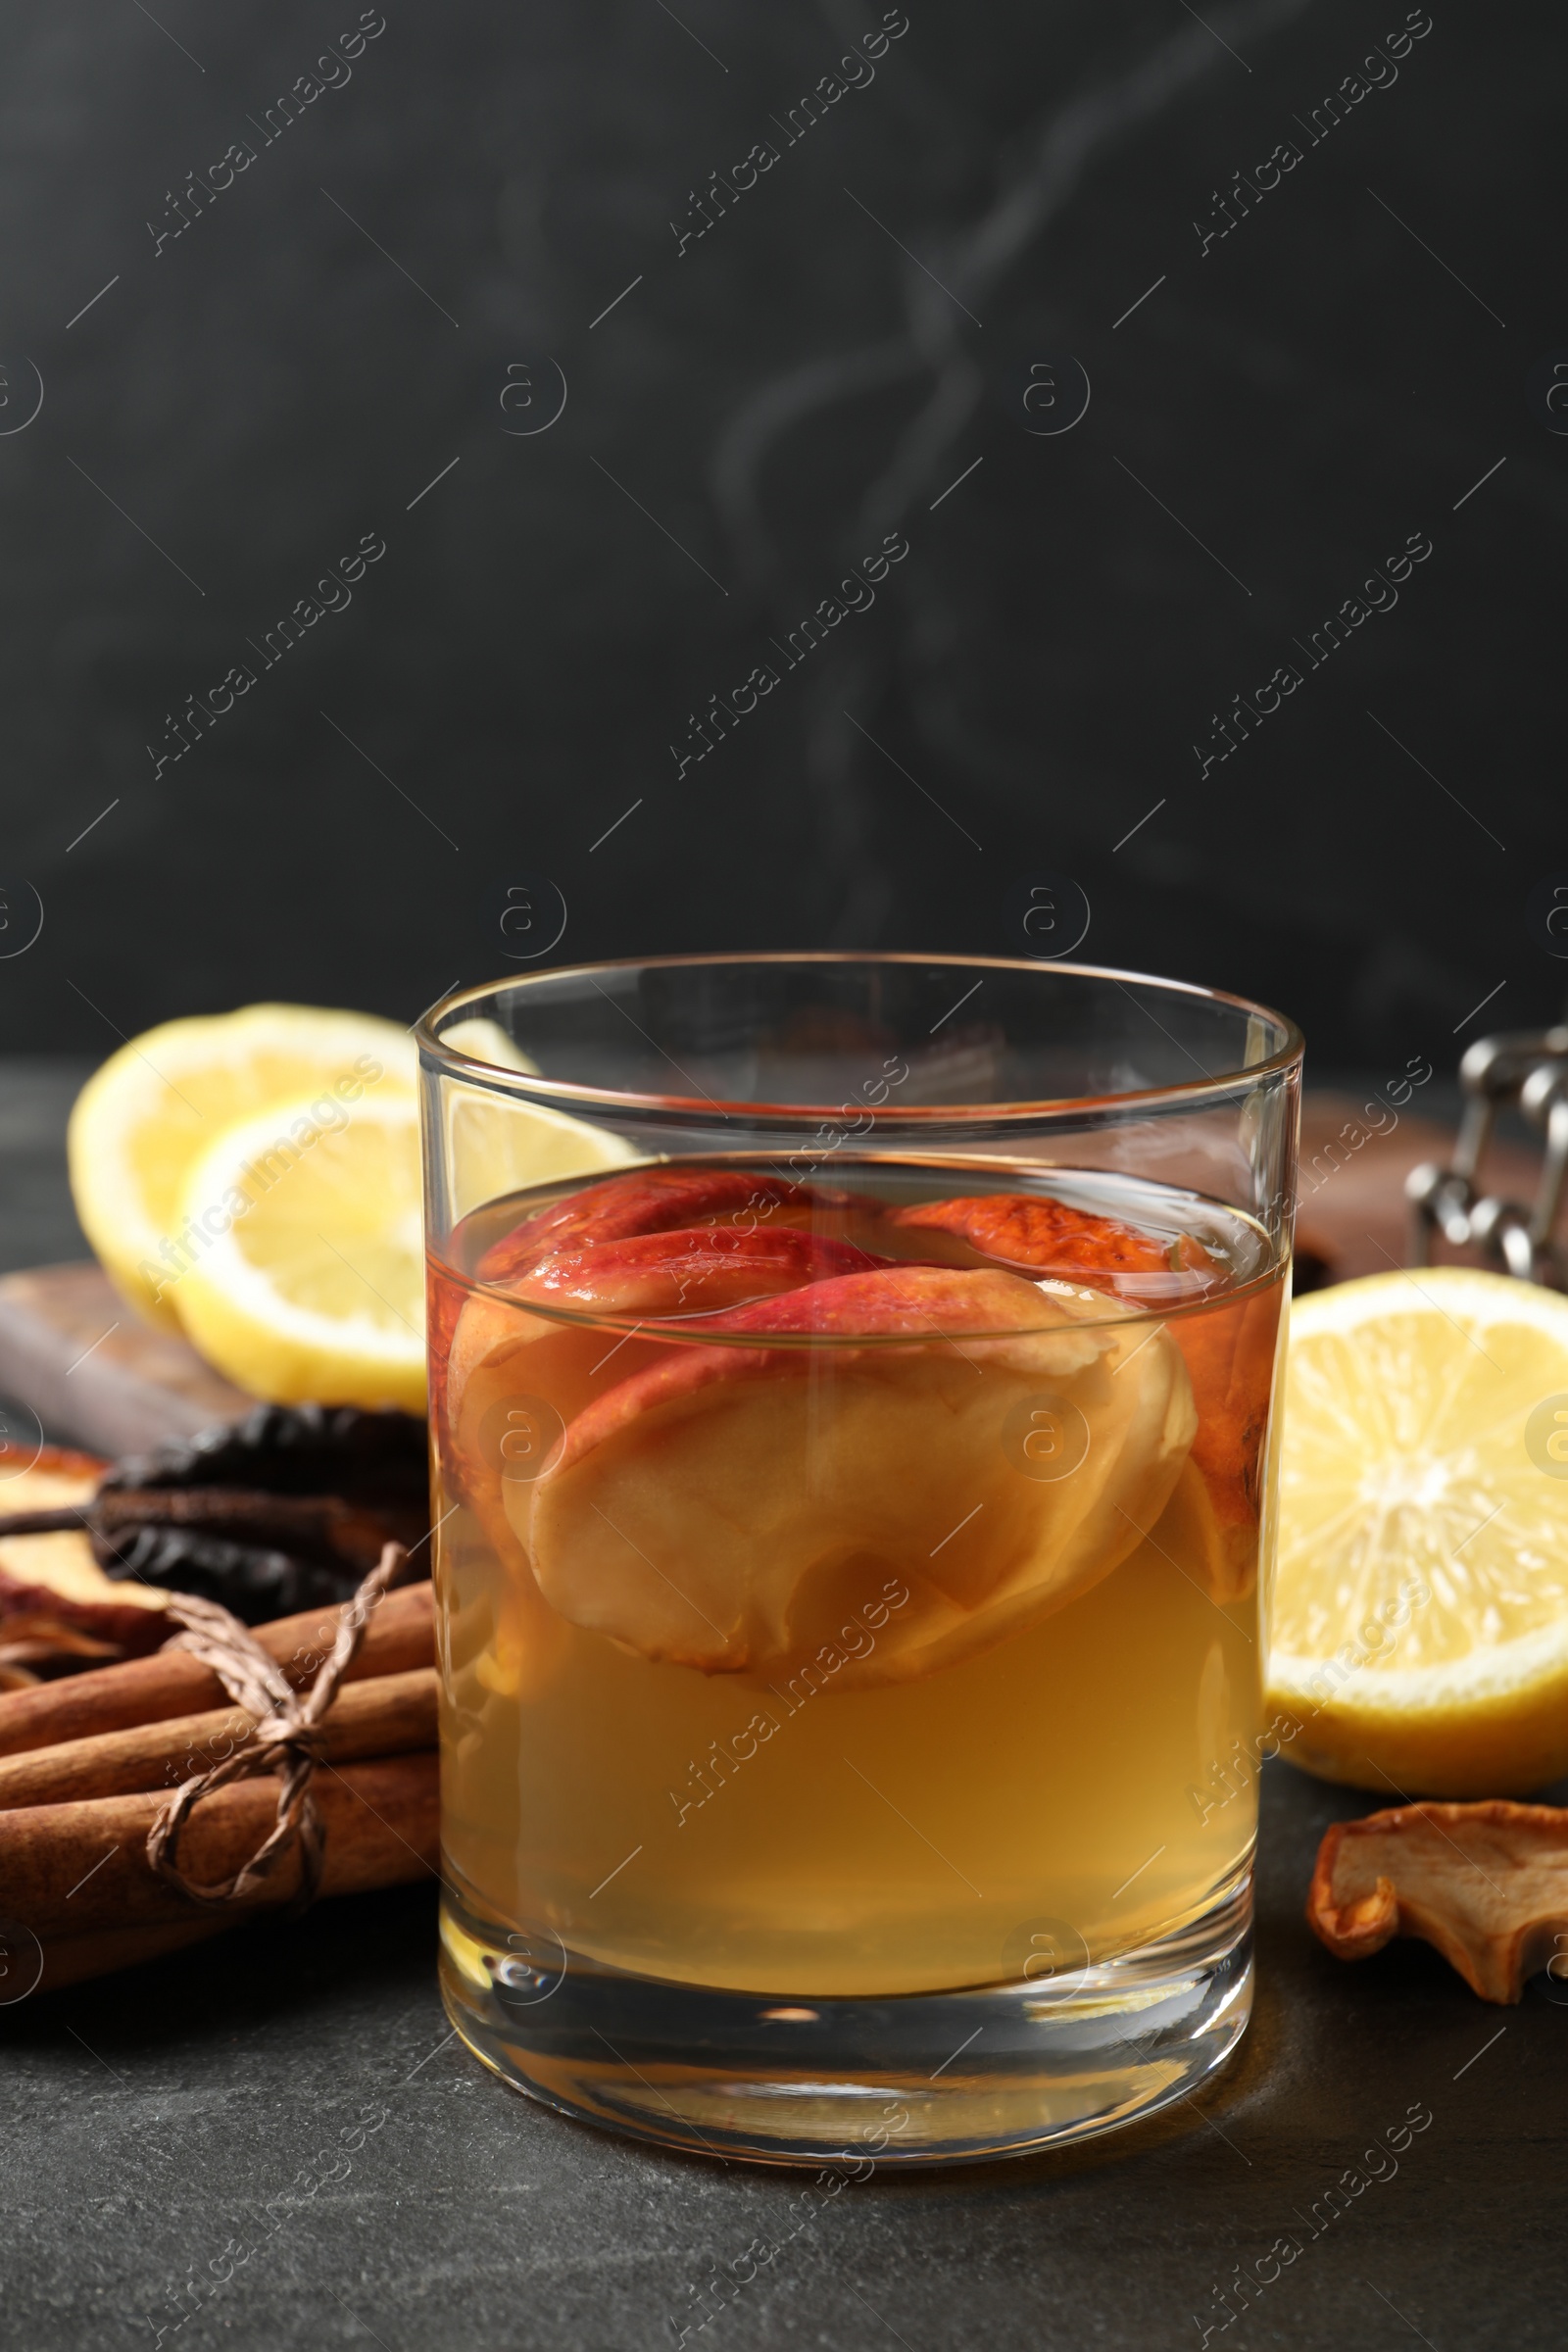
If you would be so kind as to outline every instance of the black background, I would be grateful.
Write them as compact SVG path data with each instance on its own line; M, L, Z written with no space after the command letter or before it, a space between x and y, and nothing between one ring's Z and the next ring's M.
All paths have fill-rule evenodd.
M543 0L527 8L385 4L385 31L270 145L257 124L358 9L85 2L12 10L3 35L0 522L7 938L41 937L0 965L0 1047L95 1054L153 1020L273 995L413 1015L450 984L505 968L498 907L526 876L555 881L569 918L550 960L699 948L869 946L1016 953L1018 885L1042 871L1077 881L1094 908L1083 955L1256 993L1300 1018L1320 1065L1452 1059L1469 1036L1556 1013L1566 973L1530 935L1527 896L1567 859L1557 710L1567 448L1526 399L1531 368L1567 347L1558 11L1433 0L1431 32L1316 146L1298 125L1407 14L1396 0L1258 0L1195 16L1177 0L908 2L908 31L793 146L773 125L881 16L857 2ZM690 710L732 689L890 528L911 546L866 615L848 617L710 757L676 779ZM1200 778L1193 746L1415 531L1434 554L1236 755ZM387 553L270 670L248 650L368 531ZM1038 435L1021 398L1031 366L1074 354L1091 406L1070 433ZM1229 236L1200 250L1217 190L1295 137L1303 160ZM768 136L780 162L679 256L692 194ZM165 719L246 660L258 684L176 763ZM171 196L243 138L257 159L175 238Z

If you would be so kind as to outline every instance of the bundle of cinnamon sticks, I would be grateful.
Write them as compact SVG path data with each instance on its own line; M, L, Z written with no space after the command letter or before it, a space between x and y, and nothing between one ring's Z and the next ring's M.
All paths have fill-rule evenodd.
M200 1908L148 1865L148 1833L176 1787L223 1759L254 1735L255 1724L207 1666L186 1651L172 1649L0 1695L0 1927L10 1994L76 1983L216 1935L259 1909L286 1905L299 1893L301 1856L292 1850L251 1892L219 1908ZM436 1876L438 1869L436 1705L431 1588L427 1581L387 1592L373 1608L337 1698L323 1720L324 1759L315 1772L313 1793L325 1839L320 1894L350 1893ZM181 1862L203 1884L227 1879L247 1862L273 1825L277 1780L267 1771L215 1789L194 1808L181 1838ZM332 1645L339 1612L328 1606L252 1630L295 1690L310 1685Z

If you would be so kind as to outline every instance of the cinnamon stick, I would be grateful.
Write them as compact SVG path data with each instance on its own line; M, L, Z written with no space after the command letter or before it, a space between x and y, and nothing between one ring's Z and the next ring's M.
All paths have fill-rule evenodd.
M64 1741L0 1759L0 1809L57 1805L153 1789L168 1792L183 1780L213 1767L251 1740L255 1722L245 1710L232 1705ZM436 1674L427 1666L408 1673L383 1675L343 1688L321 1724L327 1761L335 1764L433 1747L436 1740Z
M82 1936L104 1928L133 1929L192 1920L189 1900L148 1869L145 1840L168 1792L157 1791L20 1809L0 1815L0 1911L48 1946L60 1936ZM355 1892L438 1875L439 1824L437 1757L428 1751L321 1770L313 1789L325 1837L322 1895ZM228 1878L250 1859L274 1823L277 1789L272 1775L233 1783L212 1793L192 1812L181 1842L181 1860L205 1884ZM224 1920L289 1902L299 1889L300 1858L297 1844L251 1893L223 1908Z
M0 1694L0 1757L220 1707L226 1695L217 1677L186 1652L168 1650L29 1689ZM408 1672L433 1665L434 1643L431 1588L427 1581L390 1592L374 1608L345 1681ZM309 1683L330 1649L338 1619L337 1607L326 1606L251 1629L296 1689Z

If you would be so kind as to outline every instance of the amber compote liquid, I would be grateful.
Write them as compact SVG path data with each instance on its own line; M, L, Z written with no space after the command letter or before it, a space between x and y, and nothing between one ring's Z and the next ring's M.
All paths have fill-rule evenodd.
M1261 1512L1283 1270L1255 1224L1198 1196L1118 1175L911 1158L832 1165L830 1181L802 1186L761 1161L662 1162L492 1203L466 1221L430 1272L448 1949L467 1982L537 1982L577 1967L794 2002L1054 1982L1183 1930L1246 1871L1254 1833L1253 1789L1223 1770L1256 1739L1264 1651Z

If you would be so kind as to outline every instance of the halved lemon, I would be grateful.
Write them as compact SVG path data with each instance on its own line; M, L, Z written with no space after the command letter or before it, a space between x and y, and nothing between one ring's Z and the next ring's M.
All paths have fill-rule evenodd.
M525 1102L456 1078L439 1081L440 1115L445 1129L450 1188L448 1212L454 1223L489 1201L534 1187L597 1174L633 1162L639 1155L617 1134L546 1107Z
M538 1066L500 1023L486 1016L468 1016L441 1028L441 1043L468 1056L501 1068L538 1075Z
M271 1103L227 1127L187 1170L175 1224L179 1264L163 1285L193 1344L237 1385L270 1400L398 1404L422 1412L425 1395L424 1298L418 1102L413 1088L388 1082L348 1104L318 1094ZM472 1190L453 1213L508 1193L618 1164L632 1154L620 1139L560 1114L461 1088L443 1098L459 1187Z
M1307 1297L1292 1307L1270 1679L1285 1755L1322 1777L1398 1795L1478 1796L1528 1792L1568 1772L1568 1298L1504 1277L1463 1269L1426 1269L1359 1279Z
M521 1190L628 1164L639 1156L628 1143L612 1131L455 1076L445 1076L438 1083L439 1111L445 1129L450 1191L448 1213L455 1223L485 1203ZM469 1016L441 1028L441 1043L473 1059L502 1070L539 1076L538 1066L497 1020L484 1016Z
M412 1086L417 1065L411 1038L395 1024L369 1015L264 1003L227 1014L168 1021L129 1041L89 1079L73 1109L68 1142L71 1186L82 1228L120 1291L149 1321L179 1329L168 1283L184 1261L178 1243L181 1196L191 1165L233 1122L277 1100L308 1094L329 1105L389 1085Z
M227 1128L187 1171L178 1226L191 1261L169 1289L187 1333L203 1353L239 1386L270 1400L396 1405L422 1412L425 1390L421 1199L417 1098L402 1086L322 1112L319 1096L279 1102Z

